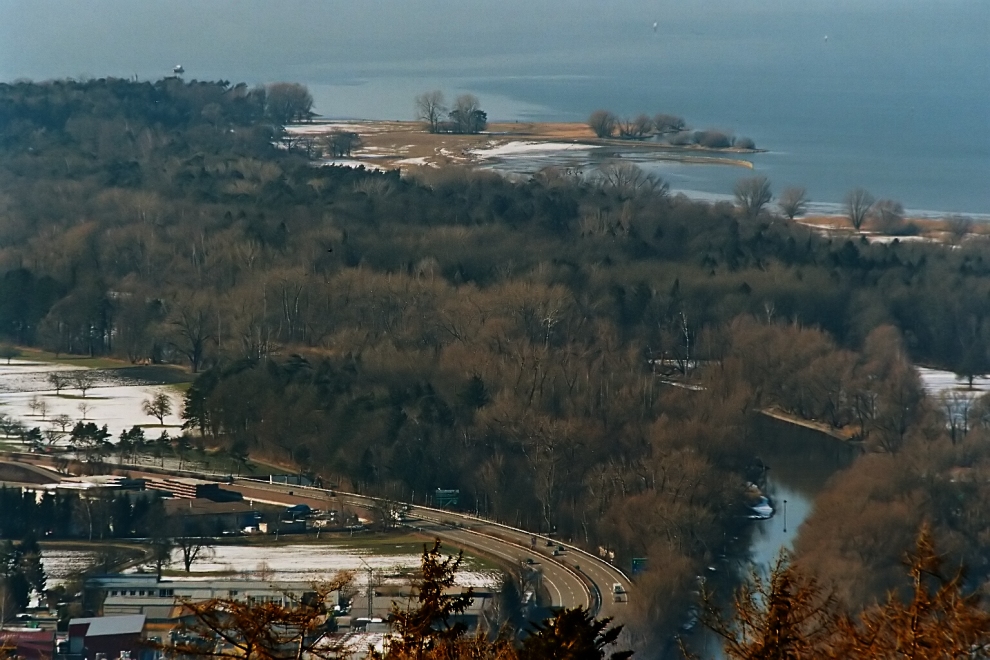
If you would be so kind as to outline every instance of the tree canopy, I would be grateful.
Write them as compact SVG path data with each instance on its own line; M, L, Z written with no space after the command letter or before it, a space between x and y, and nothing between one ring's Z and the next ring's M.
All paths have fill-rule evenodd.
M752 447L760 412L771 408L860 440L870 453L839 477L845 492L827 492L797 546L803 561L838 580L850 600L876 597L898 582L882 564L909 542L920 510L932 515L934 536L957 556L971 558L988 551L983 508L957 504L981 501L984 480L952 476L983 473L988 445L982 412L962 433L950 434L938 405L924 396L913 361L973 373L983 368L990 345L990 263L976 239L946 246L825 236L764 211L744 219L730 203L708 204L670 195L664 181L626 163L605 163L596 176L581 178L550 170L524 181L455 168L402 177L398 173L313 165L314 146L284 136L268 111L270 92L228 82L99 80L0 85L0 331L5 341L68 353L184 365L197 374L182 406L187 431L242 461L251 453L353 489L417 500L438 488L459 488L465 506L500 520L607 548L624 567L634 556L657 558L641 576L643 603L631 606L629 629L666 641L681 628L696 584L714 557L742 555L753 529L747 515L749 484L760 480ZM100 538L146 525L120 511L120 525L104 508L93 508L82 535ZM110 438L94 423L65 426L96 461L107 455ZM180 450L180 441L165 434L150 446L157 455ZM4 509L3 526L23 530L33 523ZM988 566L970 561L975 579L984 579ZM864 504L861 513L849 514L849 496ZM18 499L17 512L36 511ZM466 98L461 110L481 110Z

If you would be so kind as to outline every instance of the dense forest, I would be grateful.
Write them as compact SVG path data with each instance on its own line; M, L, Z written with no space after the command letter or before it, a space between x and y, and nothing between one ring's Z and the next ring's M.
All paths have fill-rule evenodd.
M859 440L867 454L842 474L800 536L796 564L837 583L848 603L861 603L903 583L897 561L927 519L940 545L970 564L973 587L989 576L990 510L986 510L987 423L977 404L972 425L949 434L941 407L925 397L911 363L931 363L968 376L990 370L990 256L976 239L957 246L828 238L766 211L756 214L670 195L663 183L633 173L584 179L550 169L522 182L455 167L411 176L312 164L321 145L284 141L282 122L310 109L286 108L286 85L264 88L172 79L151 83L109 79L0 85L0 332L9 341L55 351L184 365L198 375L185 401L189 431L240 454L266 456L346 487L421 501L435 488L460 488L463 506L506 521L615 551L619 562L649 557L633 629L665 640L682 625L705 565L745 551L750 497L763 468L752 447L754 414L769 407L826 425Z

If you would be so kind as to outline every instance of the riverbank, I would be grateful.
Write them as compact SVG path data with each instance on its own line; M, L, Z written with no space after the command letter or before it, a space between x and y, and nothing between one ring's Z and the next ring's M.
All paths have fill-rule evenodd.
M846 442L855 440L856 433L848 427L837 429L823 423L807 420L786 412L777 409L770 408L759 411L762 415L776 420L782 422L800 427L817 432L841 441Z
M486 132L472 135L428 133L421 122L360 120L356 121L330 121L293 125L286 128L288 146L308 147L335 131L355 132L360 138L360 146L344 157L327 159L325 164L333 164L408 171L426 167L437 168L450 165L484 165L493 161L536 151L549 154L559 151L593 151L620 154L626 153L661 161L695 164L720 165L752 169L754 164L743 157L763 151L735 148L713 149L695 145L672 145L644 140L600 139L586 124L575 122L512 122L490 123Z

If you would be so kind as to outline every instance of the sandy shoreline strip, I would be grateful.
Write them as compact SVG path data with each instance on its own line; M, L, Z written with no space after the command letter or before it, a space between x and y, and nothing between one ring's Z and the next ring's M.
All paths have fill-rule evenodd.
M483 164L499 157L513 155L511 147L518 145L546 145L541 149L548 152L581 149L593 150L606 148L650 155L657 160L694 164L721 165L752 169L754 164L739 156L759 153L759 150L725 149L707 149L696 145L678 146L635 140L599 139L587 125L579 123L492 123L485 133L475 135L429 134L420 122L350 120L306 123L287 127L287 133L295 140L319 140L333 131L357 132L361 139L361 145L347 160L348 165L364 163L381 168L413 169L419 167L439 167L452 164L469 165Z

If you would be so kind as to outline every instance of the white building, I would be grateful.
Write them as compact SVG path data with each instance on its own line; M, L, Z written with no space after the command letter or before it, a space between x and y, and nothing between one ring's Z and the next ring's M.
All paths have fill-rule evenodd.
M86 580L86 590L99 591L103 597L103 616L143 614L151 621L166 621L172 616L175 606L184 601L200 602L215 599L229 599L252 602L275 602L286 604L299 601L309 594L315 594L313 583L300 581L272 582L255 579L178 580L158 579L156 575L135 573L94 576ZM341 596L337 591L331 594L327 602L336 604Z

